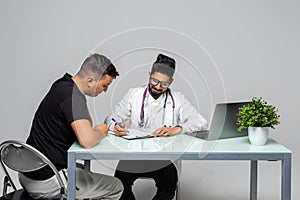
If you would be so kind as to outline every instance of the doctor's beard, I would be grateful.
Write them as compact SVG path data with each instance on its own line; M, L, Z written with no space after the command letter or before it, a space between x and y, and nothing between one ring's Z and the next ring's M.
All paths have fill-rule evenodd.
M154 86L149 83L148 88L149 88L149 92L154 99L158 99L161 95L167 91L167 89L155 88L155 86Z

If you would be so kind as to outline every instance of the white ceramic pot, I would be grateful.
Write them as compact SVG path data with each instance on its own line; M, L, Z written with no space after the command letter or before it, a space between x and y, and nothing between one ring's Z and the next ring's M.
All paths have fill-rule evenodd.
M267 142L269 131L269 127L248 127L248 136L251 144L259 146L263 145Z

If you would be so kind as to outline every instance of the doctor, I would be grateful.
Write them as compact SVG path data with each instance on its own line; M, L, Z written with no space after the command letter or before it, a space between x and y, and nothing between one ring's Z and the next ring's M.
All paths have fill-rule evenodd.
M109 129L118 135L125 135L128 128L151 132L156 136L170 136L185 132L193 132L207 127L207 122L184 96L181 92L172 91L169 87L174 80L173 76L175 69L175 60L163 54L159 54L149 73L149 81L147 86L135 88L131 88L123 98L116 106L112 114L105 119ZM156 183L157 192L153 199L158 200L169 200L173 199L177 185L178 177L176 168L171 161L120 161L115 172L115 176L119 178L123 184L124 190L121 199L127 200L131 200L135 199L132 189L135 180L141 177L149 177L154 179ZM115 121L122 123L118 125Z

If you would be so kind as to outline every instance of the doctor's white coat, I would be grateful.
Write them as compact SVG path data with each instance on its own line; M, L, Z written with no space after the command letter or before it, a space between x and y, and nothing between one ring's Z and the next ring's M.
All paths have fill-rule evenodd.
M114 118L119 122L125 123L124 122L128 123L129 127L135 129L147 132L152 132L159 128L164 126L171 127L178 125L182 127L182 132L192 132L200 130L207 128L207 121L197 110L184 96L181 92L170 91L174 100L174 104L170 94L166 99L166 92L162 95L156 100L147 92L146 98L144 100L144 120L145 124L142 127L138 124L141 120L141 114L143 99L143 95L147 87L139 87L137 88L131 88L122 99L115 107L113 113L107 117L105 121L109 126L109 130L113 130L115 123L110 119ZM163 107L166 101L166 108ZM173 104L175 108L173 110Z
M147 87L131 88L122 99L115 107L113 112L105 119L105 123L108 124L109 130L113 131L115 124L111 119L114 118L117 122L128 123L129 127L146 132L152 132L164 126L173 127L177 125L182 126L182 133L187 132L192 132L204 129L206 129L208 124L205 118L191 104L184 96L181 92L175 92L171 91L174 101L174 105L170 94L166 100L166 93L165 93L155 100L148 92L144 101L144 120L145 124L141 127L139 124L141 111L143 100L143 95ZM146 161L140 160L135 161L123 160L119 162L117 169L128 172L139 173L156 170L169 165L172 161L165 161L161 160L157 161L150 160ZM179 177L181 173L180 165L175 160L175 164ZM164 110L165 99L166 101L166 107ZM173 109L173 104L175 108Z

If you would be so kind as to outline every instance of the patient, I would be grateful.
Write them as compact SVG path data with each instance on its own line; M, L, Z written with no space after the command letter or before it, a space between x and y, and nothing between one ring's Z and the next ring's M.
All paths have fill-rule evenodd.
M103 138L107 135L108 129L106 125L102 124L92 127L92 121L88 109L86 101L86 96L97 97L102 91L106 92L109 86L118 74L114 65L105 56L97 54L93 54L84 61L79 71L76 75L72 76L66 73L63 77L54 82L50 90L44 98L36 111L27 143L42 152L55 166L61 175L67 175L67 151L76 140L85 148L89 148L97 144ZM76 199L91 198L110 199L112 200L119 199L123 191L123 187L119 179L109 176L92 172L77 168L76 171ZM54 199L60 197L60 187L52 171L48 166L43 168L29 173L19 174L19 179L21 184L33 198L41 198Z

